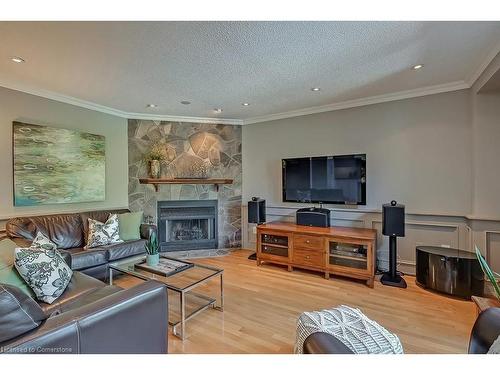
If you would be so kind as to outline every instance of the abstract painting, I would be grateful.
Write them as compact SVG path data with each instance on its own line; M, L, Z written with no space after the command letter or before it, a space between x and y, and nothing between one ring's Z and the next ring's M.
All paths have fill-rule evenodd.
M14 206L28 206L50 204L101 201L105 200L105 137L78 131L18 122L13 122Z

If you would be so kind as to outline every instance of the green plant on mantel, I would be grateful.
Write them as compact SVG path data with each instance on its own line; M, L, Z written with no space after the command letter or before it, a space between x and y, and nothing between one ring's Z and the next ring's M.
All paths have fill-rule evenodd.
M145 246L146 253L149 255L155 255L159 253L159 245L157 236L156 231L151 231L151 232Z
M496 278L496 277L500 277L500 274L496 273L497 272L492 271L488 264L482 255L478 247L476 246L475 245L475 250L477 258L484 273L487 277L493 286L497 299L500 301L500 287Z
M168 154L165 145L161 143L156 143L151 146L151 147L148 152L144 155L143 160L147 163L156 160L162 163L165 163L168 159Z

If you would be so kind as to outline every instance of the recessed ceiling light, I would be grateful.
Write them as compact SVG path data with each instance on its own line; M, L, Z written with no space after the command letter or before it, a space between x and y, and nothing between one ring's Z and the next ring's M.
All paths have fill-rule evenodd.
M146 107L149 108L155 108L158 106L155 104L147 104Z
M243 106L247 106L251 105L247 102L242 103Z
M321 90L319 87L314 87L310 89L312 90L310 91L317 92Z
M24 59L20 57L14 56L15 57L11 57L11 61L15 62L16 63L24 63L25 61Z
M222 113L223 110L220 108L214 108L214 112L217 113Z
M182 100L184 101L179 102L184 105L188 105L192 103L191 102L186 100Z
M413 70L418 70L422 68L423 68L424 65L422 64L418 64L412 67Z

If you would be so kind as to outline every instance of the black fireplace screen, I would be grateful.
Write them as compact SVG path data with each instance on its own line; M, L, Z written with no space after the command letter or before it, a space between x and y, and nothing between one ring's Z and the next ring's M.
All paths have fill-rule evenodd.
M166 229L167 233L166 238L167 241L182 241L201 240L212 239L215 237L213 231L211 228L211 219L185 219L169 220L167 219Z
M218 243L217 236L217 200L184 200L182 201L166 201L158 202L158 228L161 251L205 249L217 248Z

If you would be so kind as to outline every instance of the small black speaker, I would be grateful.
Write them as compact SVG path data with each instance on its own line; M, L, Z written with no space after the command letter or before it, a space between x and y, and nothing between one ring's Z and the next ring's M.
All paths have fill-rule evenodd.
M382 216L382 220L383 224L382 229L382 233L387 236L405 237L405 206L397 203L396 201L391 201L391 204L383 204Z
M303 208L296 211L296 224L299 225L321 227L330 227L330 211L329 209L310 207L312 208Z
M261 224L266 222L266 211L265 200L257 197L252 197L252 200L248 202L248 222L251 223Z

